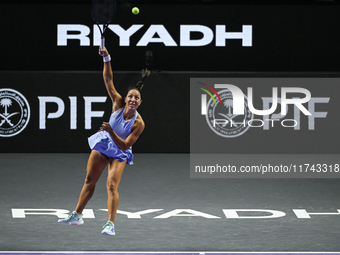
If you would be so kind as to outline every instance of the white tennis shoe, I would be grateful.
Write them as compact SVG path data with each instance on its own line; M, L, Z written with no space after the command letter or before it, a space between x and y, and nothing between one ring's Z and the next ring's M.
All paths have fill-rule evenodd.
M103 227L102 234L111 236L115 235L115 233L114 224L110 221L108 221Z
M58 223L69 225L80 225L84 224L84 222L82 218L82 214L79 214L75 211L73 211L69 216L64 219L62 219L58 220Z

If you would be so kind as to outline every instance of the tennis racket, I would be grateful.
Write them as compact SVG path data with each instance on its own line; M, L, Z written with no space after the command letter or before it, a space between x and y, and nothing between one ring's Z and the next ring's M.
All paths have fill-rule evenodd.
M105 33L107 28L111 21L112 21L117 9L116 2L115 0L93 0L92 3L91 12L93 21L96 23L100 31L101 35L101 48L104 49L105 45ZM103 28L100 27L101 23L103 26Z

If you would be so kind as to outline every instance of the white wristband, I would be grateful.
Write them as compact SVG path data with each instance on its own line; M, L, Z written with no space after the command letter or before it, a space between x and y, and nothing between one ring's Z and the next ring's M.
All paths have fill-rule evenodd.
M108 56L104 57L103 58L103 62L107 62L111 61L111 58L109 54Z

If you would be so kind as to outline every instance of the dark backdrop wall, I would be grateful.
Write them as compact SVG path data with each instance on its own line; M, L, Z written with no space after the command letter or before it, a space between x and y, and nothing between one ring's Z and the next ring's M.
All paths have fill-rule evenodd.
M338 71L339 42L340 4L288 4L257 5L251 4L237 5L208 4L204 5L192 4L138 4L141 13L134 16L131 12L132 5L120 4L118 13L106 34L107 40L106 45L113 55L115 70L139 70L145 59L145 51L152 51L154 55L153 68L165 71L323 71ZM99 70L101 66L96 55L100 40L98 31L91 18L89 0L82 3L67 4L63 2L59 4L1 4L0 13L2 24L0 28L1 38L1 70ZM242 38L244 39L228 39L228 37Z
M152 74L147 81L143 94L143 102L139 110L146 123L146 129L134 147L135 152L181 153L190 151L190 78L203 77L338 77L340 5L322 4L222 5L157 4L147 5L139 4L140 14L134 16L131 12L131 5L123 4L119 7L119 12L107 33L106 44L111 53L116 86L122 94L129 85L135 84L140 78L140 70L146 66L146 51L153 52ZM0 123L0 152L89 152L86 138L96 131L102 122L109 119L111 104L103 85L101 73L102 61L97 52L99 41L98 32L92 22L89 3L26 4L7 1L0 5L1 33L0 84L0 100L8 97L8 89L15 90L25 97L30 107L30 117L21 132L11 136L5 134L18 115L7 116L12 113L24 111L19 103L10 105L3 101L0 108L1 118ZM322 146L305 148L303 139L294 149L289 146L269 147L265 145L258 147L239 147L235 145L249 141L249 136L227 141L235 153L304 153L338 152L333 144L325 151ZM311 135L321 136L330 133L326 125L337 126L339 122L335 118ZM272 138L284 144L285 137L273 134ZM338 106L331 98L327 111Z

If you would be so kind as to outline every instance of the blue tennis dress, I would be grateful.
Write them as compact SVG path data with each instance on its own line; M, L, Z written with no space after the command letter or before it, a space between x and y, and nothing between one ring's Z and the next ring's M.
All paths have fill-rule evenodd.
M133 161L132 146L125 151L119 148L113 140L109 133L106 131L101 131L94 134L88 138L89 145L92 150L96 150L108 157L116 159L120 161L124 161L127 160L127 164L133 165ZM112 128L119 137L126 140L127 136L131 133L131 129L138 115L137 111L133 118L131 120L127 121L124 120L124 107L123 107L111 114L110 118L109 123Z

